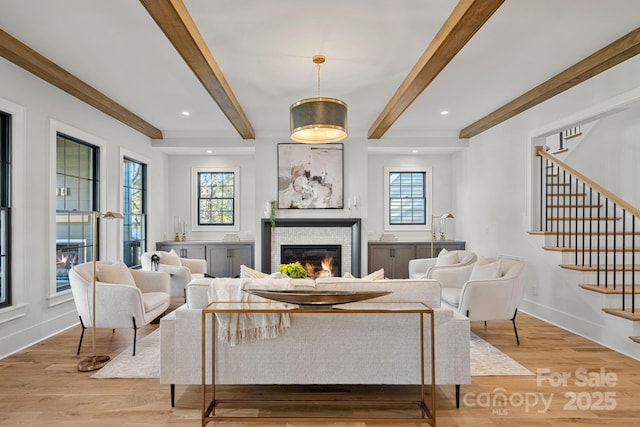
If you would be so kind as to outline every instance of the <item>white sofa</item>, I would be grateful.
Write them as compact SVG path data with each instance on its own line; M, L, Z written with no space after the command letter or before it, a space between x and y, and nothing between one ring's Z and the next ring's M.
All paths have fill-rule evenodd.
M323 315L305 314L290 315L291 327L276 338L240 344L234 346L218 341L216 345L216 384L419 384L419 320L416 314L349 314ZM456 385L456 399L459 404L460 384L470 384L470 325L466 317L452 310L440 307L441 287L439 282L428 280L385 280L369 281L342 279L323 280L317 279L316 290L392 290L391 294L374 299L377 301L400 302L423 302L435 309L435 347L436 383ZM201 279L187 285L187 303L161 319L161 384L171 384L172 407L175 403L175 384L201 384L201 309L210 302L211 288L231 283L251 288L261 279L209 279L205 282ZM426 340L429 336L429 322L425 320ZM430 360L426 360L426 373L430 372Z

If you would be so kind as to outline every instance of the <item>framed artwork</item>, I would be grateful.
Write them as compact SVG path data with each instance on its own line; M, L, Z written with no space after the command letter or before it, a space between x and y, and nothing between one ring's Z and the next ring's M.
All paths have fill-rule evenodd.
M280 143L278 147L278 209L343 209L343 144L333 144L311 145L292 143Z

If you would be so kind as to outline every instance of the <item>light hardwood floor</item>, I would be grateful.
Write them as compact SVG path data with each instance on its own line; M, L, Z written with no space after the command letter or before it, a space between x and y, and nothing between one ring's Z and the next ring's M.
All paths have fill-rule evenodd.
M490 322L487 328L480 322L471 324L474 332L505 352L535 373L540 369L547 370L551 381L538 376L495 377L472 377L472 384L461 386L461 408L455 409L453 386L438 387L437 426L569 426L628 426L640 424L640 362L617 353L527 315L519 313L518 318L521 346L516 345L510 322ZM0 426L196 426L200 425L200 386L176 386L176 408L170 407L169 385L160 385L158 379L90 379L91 373L79 373L76 367L79 360L90 353L90 342L87 337L80 357L75 354L80 328L75 327L0 361ZM99 330L97 336L98 353L114 356L131 343L132 331ZM261 387L225 387L222 391L239 394L278 394L282 396L299 390L295 388ZM365 397L370 390L362 387L336 387L329 390L317 391L325 397ZM246 425L284 427L286 423L258 423L218 422L209 425L242 427ZM352 426L361 427L365 424L303 423L289 423L288 427ZM149 325L138 331L141 337L155 330L159 325ZM390 388L397 395L413 391L409 388ZM562 375L569 376L564 382L560 380Z

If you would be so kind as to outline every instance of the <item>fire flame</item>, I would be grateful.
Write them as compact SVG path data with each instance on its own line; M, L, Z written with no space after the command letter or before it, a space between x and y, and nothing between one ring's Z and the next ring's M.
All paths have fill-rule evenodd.
M305 263L304 267L307 272L308 277L314 278L317 277L333 277L332 267L333 259L332 257L327 255L321 261L321 269L316 271L312 264L308 262Z

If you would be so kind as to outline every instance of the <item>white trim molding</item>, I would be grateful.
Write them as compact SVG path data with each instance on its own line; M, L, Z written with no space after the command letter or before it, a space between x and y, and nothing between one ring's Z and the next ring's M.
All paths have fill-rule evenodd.
M240 231L240 167L193 167L191 170L192 175L191 184L191 231L206 231L211 232ZM198 174L204 172L230 172L234 173L234 225L198 225Z

